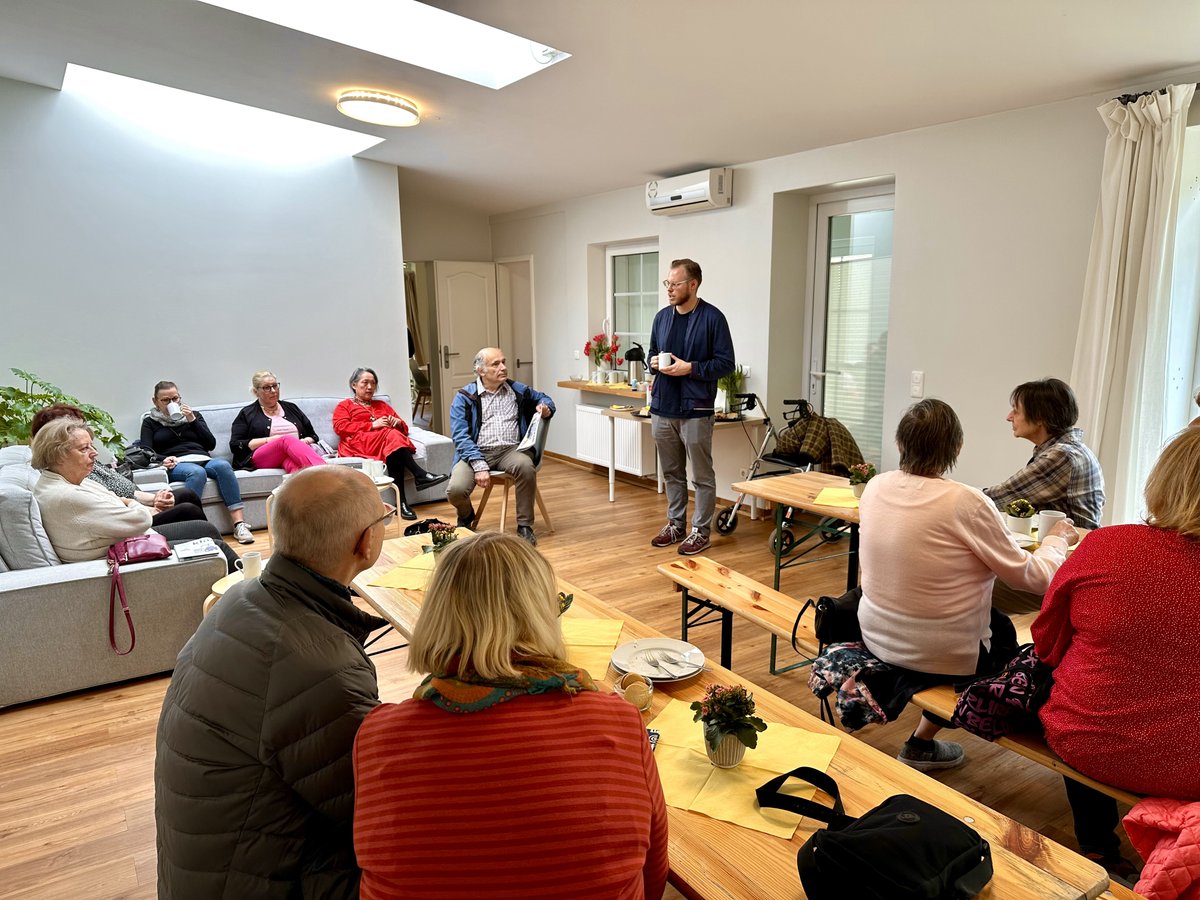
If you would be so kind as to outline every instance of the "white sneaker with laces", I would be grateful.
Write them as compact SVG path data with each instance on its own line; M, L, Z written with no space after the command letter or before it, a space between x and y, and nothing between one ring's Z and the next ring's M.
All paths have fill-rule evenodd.
M255 539L251 531L244 521L236 524L234 532L235 539L242 544L250 544L254 543Z

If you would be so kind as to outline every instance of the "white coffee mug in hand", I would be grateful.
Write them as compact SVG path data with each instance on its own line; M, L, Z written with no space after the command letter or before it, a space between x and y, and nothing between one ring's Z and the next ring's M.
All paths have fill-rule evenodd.
M1043 539L1048 536L1056 524L1066 518L1066 513L1052 510L1044 510L1039 511L1038 522L1038 533L1039 539Z
M235 565L243 571L244 578L256 578L260 576L262 571L262 556L260 552L249 552L244 554L236 561Z
M657 367L660 371L673 364L673 357L671 353L666 351L658 353L657 362Z

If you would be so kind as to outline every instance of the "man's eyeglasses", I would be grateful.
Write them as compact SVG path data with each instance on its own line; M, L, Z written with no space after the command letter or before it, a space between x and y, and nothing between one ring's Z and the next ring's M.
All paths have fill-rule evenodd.
M668 280L664 280L662 283L663 286L669 289L669 288L676 287L676 288L681 287L687 284L689 282L687 280L675 282Z
M260 385L259 390L266 392L278 392L281 386L278 382L274 384L268 384Z
M386 527L390 525L396 514L396 508L390 504L384 503L385 513L381 516L373 521L365 527L360 535L359 541L377 524L381 523Z

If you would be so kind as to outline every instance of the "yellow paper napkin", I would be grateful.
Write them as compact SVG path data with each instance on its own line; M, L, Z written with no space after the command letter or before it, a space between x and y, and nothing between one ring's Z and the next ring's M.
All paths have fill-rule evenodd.
M758 831L790 839L802 817L782 810L758 808L754 790L772 777L804 765L826 772L840 742L838 736L818 734L780 723L769 723L766 731L759 734L757 749L747 751L742 763L733 769L722 769L712 765L704 750L702 725L694 720L689 704L673 699L649 726L660 732L660 741L655 754L667 804L700 813ZM816 793L814 788L796 783L785 787L786 792L795 796L810 798Z
M571 615L573 608L561 618L563 637L568 649L568 661L590 673L594 679L601 679L606 676L613 651L619 641L623 623L620 619L605 619L585 618L581 615Z
M379 576L373 581L369 583L373 586L380 586L400 589L423 590L427 587L436 563L435 554L422 552Z
M603 619L585 618L567 615L561 619L563 637L566 644L577 646L607 647L611 653L618 643L624 623L618 619Z
M855 496L850 488L823 488L814 499L813 504L818 505L836 507L848 509L859 509L859 499Z

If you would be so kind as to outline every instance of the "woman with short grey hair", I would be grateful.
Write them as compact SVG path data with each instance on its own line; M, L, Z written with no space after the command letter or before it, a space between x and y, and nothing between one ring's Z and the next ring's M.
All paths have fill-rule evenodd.
M406 501L404 478L406 470L412 473L417 490L424 490L447 481L449 475L428 473L415 459L416 446L409 435L408 425L387 402L374 398L379 383L375 371L367 366L355 369L348 382L354 395L339 403L333 413L332 427L340 439L338 456L382 460L400 492L402 518L411 520L417 517Z
M153 515L149 508L131 497L120 497L87 477L93 468L97 454L92 444L92 433L82 421L68 417L53 419L40 428L32 443L32 466L42 471L33 491L44 527L57 556L65 563L105 558L109 546L124 538L155 531L173 543L205 537L212 538L225 557L229 571L233 571L237 556L208 521L183 521L151 527Z

